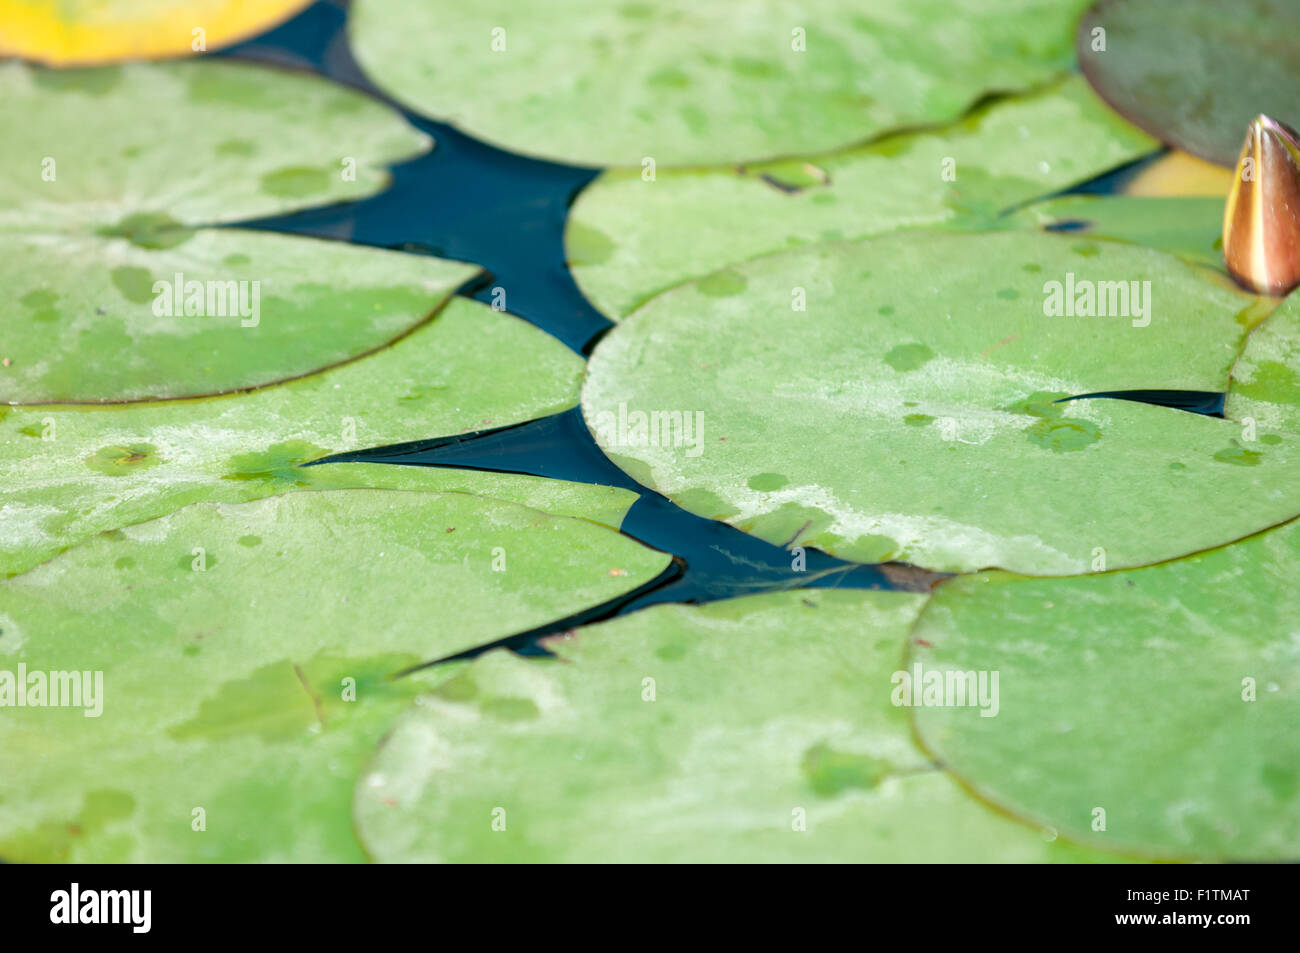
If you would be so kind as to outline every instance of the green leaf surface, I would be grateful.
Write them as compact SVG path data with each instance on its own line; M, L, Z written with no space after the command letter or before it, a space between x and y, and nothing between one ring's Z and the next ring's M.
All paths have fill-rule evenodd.
M1107 859L1102 855L1054 842L979 805L925 760L910 739L905 711L890 704L891 674L898 666L905 635L926 596L897 592L807 591L754 596L698 607L654 607L550 642L560 661L524 660L498 652L486 654L421 699L397 724L357 786L355 814L362 842L381 861L567 862L1047 861Z
M7 329L0 351L0 400L12 403L124 401L192 396L261 386L353 359L408 332L478 270L471 266L304 238L199 227L372 194L387 184L386 164L427 150L430 141L373 100L319 79L245 64L206 62L55 72L11 63L0 67L0 170L0 284L10 291L0 310Z
M901 134L847 151L759 165L663 171L647 182L638 170L609 170L582 192L569 215L566 238L571 269L584 294L609 317L621 318L663 290L732 265L797 245L828 240L864 238L908 227L946 223L952 226L993 225L1003 209L1087 179L1149 151L1156 143L1118 118L1098 100L1081 78L1074 77L1038 94L995 103L943 131Z
M1000 705L997 717L982 718L969 708L921 707L913 709L921 739L956 774L994 803L1089 845L1179 860L1296 860L1300 855L1300 654L1294 622L1300 614L1300 524L1292 523L1233 545L1146 569L1057 580L1027 579L1000 573L956 578L942 584L920 618L912 642L913 661L929 672L998 672ZM1097 809L1104 810L1105 830L1096 829Z
M659 296L603 338L591 360L583 394L584 417L603 450L630 475L699 515L720 519L778 545L816 547L845 558L864 561L901 560L936 570L968 571L992 566L1047 576L1087 571L1101 557L1111 569L1160 561L1245 536L1300 513L1299 440L1289 436L1261 451L1244 452L1237 423L1118 399L1053 403L1058 398L1115 389L1223 390L1247 327L1261 316L1258 299L1202 279L1201 272L1165 254L1116 243L1020 232L967 235L919 232L870 242L819 245L772 256ZM1087 286L1111 316L1049 315L1050 282L1073 283L1076 309ZM1105 282L1139 283L1126 313Z
M649 157L659 166L722 163L815 153L853 144L891 129L954 119L985 92L1026 90L1072 64L1071 33L1083 0L963 0L955 5L947 0L827 0L811 8L788 0L740 0L724 4L572 0L483 0L471 5L441 0L357 0L349 18L351 45L361 67L379 87L411 107L511 151L582 165L640 166Z
M90 541L22 576L0 584L0 692L5 672L54 672L103 673L96 704L64 707L13 706L0 721L0 751L6 764L23 766L0 777L0 858L10 861L172 862L328 861L361 859L349 822L350 795L362 758L418 686L389 676L413 663L457 652L596 605L649 581L666 567L669 558L595 523L465 494L351 490L295 494L242 504L201 504ZM194 808L203 808L206 830L194 830Z
M200 230L179 246L164 250L142 250L125 240L0 234L0 283L16 292L5 304L7 329L1 348L11 364L0 368L0 399L24 404L127 401L194 396L259 387L352 360L411 331L477 271L475 266L334 242L239 230ZM197 288L194 313L184 312ZM207 289L217 289L209 308Z
M5 105L0 123L0 231L86 231L92 226L112 228L153 215L156 231L164 214L183 225L228 223L373 195L389 184L388 165L428 151L432 141L374 98L312 75L242 62L205 59L198 61L110 66L90 69L52 70L11 62L0 64L0 88ZM355 179L344 175L346 158L355 159ZM53 181L45 175L47 157L54 160Z
M1206 197L1150 197L1067 195L1031 205L1015 214L1014 221L1027 227L1052 228L1080 237L1123 241L1167 252L1191 262L1226 274L1222 249L1223 199Z
M1278 432L1300 435L1300 296L1293 294L1285 299L1268 318L1251 332L1241 355L1233 368L1225 406L1225 415L1230 419L1253 424L1254 430L1249 436L1264 445L1252 449L1263 449L1278 443Z
M16 574L97 533L161 516L189 503L204 500L239 502L299 489L362 486L459 490L499 496L544 508L586 506L592 518L617 525L635 494L609 487L580 487L522 476L374 464L331 464L304 468L298 465L332 453L512 424L562 411L576 404L584 362L556 340L519 319L458 297L426 324L392 346L342 367L250 393L196 400L85 407L0 407L0 577Z
M1080 21L1077 48L1082 70L1099 93L1124 116L1167 143L1224 166L1235 166L1249 122L1261 112L1292 125L1300 118L1300 75L1294 67L1300 55L1300 8L1291 0L1238 0L1227 7L1217 0L1101 0Z

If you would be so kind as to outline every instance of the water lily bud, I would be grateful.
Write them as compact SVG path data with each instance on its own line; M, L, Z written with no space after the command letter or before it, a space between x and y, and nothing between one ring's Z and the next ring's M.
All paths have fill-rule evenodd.
M1222 245L1228 270L1241 285L1255 292L1273 295L1285 294L1300 283L1300 136L1291 128L1261 114L1250 125L1225 208Z

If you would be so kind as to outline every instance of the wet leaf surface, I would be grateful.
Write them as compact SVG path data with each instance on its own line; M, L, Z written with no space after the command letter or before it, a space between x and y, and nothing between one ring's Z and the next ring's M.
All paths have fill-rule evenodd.
M609 170L581 193L570 215L565 236L570 265L582 291L604 314L618 320L664 290L746 261L798 245L833 240L863 238L916 226L1003 227L996 217L1004 209L1079 182L1142 155L1156 144L1105 108L1080 78L1072 78L1039 94L995 103L954 125L934 132L902 134L865 146L821 156L758 165L663 171L648 183L638 170Z
M1293 523L1233 545L1146 569L1066 579L1025 579L999 573L956 578L943 583L921 617L912 640L912 660L947 681L949 672L999 672L1000 709L996 717L982 718L970 708L914 708L921 741L980 794L1034 823L1048 824L1088 845L1181 860L1293 860L1300 855L1300 735L1300 658L1293 624L1300 607L1294 580L1300 569L1300 524Z
M1148 197L1067 195L1031 205L1018 212L1014 218L1019 223L1081 237L1124 241L1177 255L1185 260L1226 274L1222 250L1223 197Z
M1225 415L1250 427L1244 434L1263 444L1261 451L1280 442L1279 433L1300 434L1300 297L1292 294L1279 304L1276 310L1249 335L1242 353L1234 367L1225 405Z
M1161 407L1116 400L1054 401L1072 395L1134 388L1222 392L1248 326L1263 315L1255 299L1215 283L1170 256L1126 245L1043 234L1002 233L972 236L920 232L876 241L826 245L772 256L738 268L733 294L689 284L654 300L604 338L592 358L583 396L583 413L601 448L630 475L696 514L723 520L780 546L812 546L843 558L870 562L902 560L935 570L966 571L995 566L1035 574L1086 573L1100 557L1110 569L1149 563L1231 541L1300 513L1300 486L1291 475L1300 443L1290 436L1243 456L1238 424ZM1068 296L1077 309L1074 315L1049 313L1053 301ZM1106 284L1124 275L1128 305Z
M816 153L850 145L894 128L951 120L988 91L1019 91L1046 81L1071 64L1071 31L1084 3L1077 0L1007 0L993 5L914 0L908 3L834 0L811 9L783 0L753 0L713 5L678 0L657 3L568 1L539 4L489 0L471 6L421 0L357 0L348 28L356 59L376 85L411 107L511 151L580 165L663 166L737 162Z
M7 763L25 766L0 778L0 858L10 861L329 861L361 859L347 821L350 792L363 755L420 684L389 678L414 662L468 648L604 601L652 580L669 558L595 523L462 493L349 490L293 494L244 504L196 504L164 518L100 536L19 577L0 584L0 657L35 672L102 672L97 704L75 708L11 707L0 724L0 748ZM107 799L115 809L92 824L85 817ZM203 810L207 829L194 830L195 807Z
M426 325L387 349L343 367L251 393L198 400L91 407L0 407L0 481L6 489L0 515L0 577L17 573L94 534L163 515L190 502L250 500L303 488L367 486L464 490L549 506L560 505L571 484L555 483L557 499L546 497L548 482L529 477L363 464L300 465L333 452L514 423L563 410L576 402L583 363L557 342L518 319L464 299L456 299ZM591 518L617 524L634 496L609 487L583 487L571 504L587 507ZM502 375L503 362L516 370Z
M979 805L927 762L910 741L905 710L890 704L891 682L904 636L926 597L900 593L830 591L771 594L694 607L657 607L550 642L560 661L522 660L500 652L483 656L420 699L385 741L356 788L356 822L367 850L381 861L685 862L959 860L1100 861L1109 855L1046 841L1041 831L1015 823Z
M1218 546L1300 511L1295 309L1230 287L1216 246L1228 171L1153 146L1065 69L1081 0L830 4L810 13L775 0L723 5L479 5L363 0L313 6L290 27L236 48L237 57L308 64L337 81L224 60L57 71L0 63L0 285L8 290L0 399L140 401L0 408L0 682L17 669L103 672L104 715L19 706L0 719L0 759L24 769L0 780L0 861L757 860L1109 861L1135 859L1295 859L1295 525L1143 570L1109 571ZM894 670L913 663L999 674L998 713L897 707ZM155 312L156 283L176 277L262 284L254 327L233 315ZM1089 317L1045 312L1051 281L1094 284L1150 281L1149 313ZM606 325L563 268L562 245L582 290L619 325L596 350L583 404L611 460L671 499L635 494L588 437L577 402L582 354ZM807 546L857 560L1079 575L1048 580L991 572L945 582L924 612L935 575L898 563L849 567ZM345 41L345 17L362 67L402 102L466 130L399 115L366 95ZM627 412L695 424L683 439L637 445ZM1174 119L1208 127L1231 89L1178 102ZM1172 38L1201 28L1204 3L1167 8ZM1181 75L1133 81L1140 98L1208 81ZM180 7L148 0L95 11L124 21ZM457 289L519 313L557 337L451 293ZM1194 41L1185 47L1211 73L1224 56ZM602 172L536 161L528 155L625 167ZM1221 49L1253 43L1230 16ZM477 267L378 249L450 255L479 263ZM88 37L63 30L52 58ZM245 388L218 398L147 400ZM1128 399L1055 400L1103 391Z
M319 79L242 64L195 62L54 72L12 63L0 67L0 92L6 104L0 134L0 281L10 292L0 309L8 327L0 356L0 401L23 403L116 401L181 397L261 386L355 358L410 331L478 270L473 266L276 235L198 227L372 194L387 184L385 164L429 149L428 139L377 102ZM185 115L186 135L158 135L158 117Z

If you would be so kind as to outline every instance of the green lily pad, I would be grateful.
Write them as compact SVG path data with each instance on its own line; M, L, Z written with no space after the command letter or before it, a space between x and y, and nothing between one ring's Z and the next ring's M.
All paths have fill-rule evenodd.
M0 586L0 673L35 672L91 672L96 699L59 697L66 707L11 707L0 722L0 749L6 763L24 766L0 779L0 858L11 861L316 861L360 858L348 818L351 792L362 758L416 687L388 679L404 667L522 631L608 600L652 580L670 560L603 525L466 494L347 490L296 494L242 504L202 504L94 539ZM203 810L206 830L194 830L195 808Z
M1299 118L1300 76L1294 68L1300 53L1300 9L1290 0L1255 0L1234 4L1229 12L1215 0L1102 0L1080 20L1077 56L1085 74L1103 98L1131 121L1169 144L1227 167L1236 163L1249 122L1261 112L1292 124Z
M891 679L906 632L927 597L894 592L804 591L749 597L698 607L655 607L551 641L561 661L523 660L498 652L482 656L417 703L397 724L357 786L355 814L362 841L375 860L401 862L475 862L1070 861L1106 859L1105 855L1045 841L1040 832L1008 820L973 801L914 748L903 709L890 704Z
M332 453L518 423L564 410L576 404L584 362L554 339L517 318L458 297L428 323L390 347L340 368L249 393L197 400L85 407L0 407L0 483L5 489L0 514L0 578L18 573L95 534L161 516L196 500L239 502L299 489L367 486L461 490L551 508L583 507L592 519L618 524L635 494L609 487L584 488L522 476L370 464L331 464L304 468L299 465Z
M1242 436L1263 443L1262 450L1277 443L1277 432L1300 434L1300 296L1292 295L1284 300L1268 318L1251 332L1241 355L1233 368L1225 406L1225 416L1253 428Z
M1300 525L1295 522L1240 543L1141 570L1057 580L1025 579L998 573L953 579L942 584L914 630L912 662L931 672L999 672L998 716L983 719L967 708L921 707L913 709L922 741L974 790L1002 807L1092 846L1181 860L1294 860L1300 857L1300 659L1295 624L1300 608L1295 581L1300 569Z
M8 329L0 349L0 400L12 403L124 401L188 396L258 387L355 358L408 332L477 271L476 267L343 244L263 233L209 229L205 226L373 194L389 181L384 165L428 150L430 141L374 100L322 80L246 64L207 62L137 65L58 73L14 63L0 66L0 92L6 104L0 136L0 284L11 291L0 311Z
M1028 226L1058 229L1079 237L1124 241L1167 252L1191 262L1226 274L1222 249L1223 198L1202 197L1150 197L1067 195L1031 205L1016 214L1015 220Z
M430 150L432 140L373 98L309 74L241 62L209 60L121 65L88 69L50 70L14 62L0 64L0 84L6 105L0 124L0 219L6 232L24 225L66 231L88 230L88 226L121 229L124 223L146 224L152 215L155 232L167 223L164 214L184 226L233 222L373 195L389 184L387 166ZM46 158L54 158L53 179L46 177ZM320 186L309 191L308 179Z
M521 4L512 0L486 0L472 5L421 0L358 0L350 10L350 40L359 64L380 88L410 106L511 151L583 165L640 165L650 157L660 166L732 162L820 152L849 145L893 128L953 119L987 91L1026 90L1072 64L1071 33L1083 0L1016 0L967 6L957 14L941 0L833 0L808 9L784 0L755 0L726 4L569 1Z
M1127 389L1223 390L1246 329L1263 314L1255 298L1202 279L1201 272L1168 255L1127 245L1036 233L1000 232L982 235L917 233L869 242L820 245L776 255L734 269L733 293L719 295L716 282L689 284L656 298L602 339L591 360L582 398L584 415L603 451L629 474L696 514L725 521L780 546L814 546L841 557L863 561L902 560L936 570L968 571L990 566L1048 575L1086 572L1100 560L1112 569L1164 560L1239 538L1300 513L1300 487L1292 469L1300 460L1300 439L1288 437L1245 459L1238 423L1118 399L1053 403L1063 396ZM1076 309L1086 286L1113 317L1049 315L1057 287L1073 283ZM1106 282L1139 283L1127 309Z
M404 334L424 320L478 270L473 266L346 244L232 229L198 231L181 247L159 251L138 250L123 240L104 242L0 234L0 283L21 293L8 303L7 332L0 346L10 365L0 368L0 399L23 404L129 401L194 396L260 387L351 360ZM155 315L154 287L170 302L176 286L192 289L198 311L206 311L208 289L233 289L233 296L214 290L211 301L221 313Z
M1101 104L1077 76L1039 94L992 104L953 127L937 132L905 133L847 151L760 165L664 171L649 183L637 171L607 171L581 193L569 216L566 238L571 269L584 294L605 314L619 319L666 289L733 265L796 245L833 239L858 239L919 225L994 225L1001 210L1092 177L1147 152L1156 144Z

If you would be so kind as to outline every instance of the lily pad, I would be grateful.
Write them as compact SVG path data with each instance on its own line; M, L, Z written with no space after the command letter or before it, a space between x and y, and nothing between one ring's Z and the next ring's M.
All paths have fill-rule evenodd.
M1100 95L1131 121L1167 143L1223 166L1235 166L1249 122L1261 112L1291 124L1299 117L1300 77L1294 66L1300 55L1300 10L1291 0L1254 0L1234 4L1229 12L1216 0L1102 0L1080 20L1077 47L1081 68Z
M1295 624L1300 608L1295 581L1300 569L1300 524L1292 523L1240 543L1146 569L1059 580L1027 579L994 573L943 582L914 631L913 661L932 672L999 672L998 716L983 719L969 709L928 707L913 709L921 739L957 775L992 802L1089 845L1179 860L1295 860L1300 857L1300 661Z
M952 120L986 92L1029 89L1072 65L1071 33L1083 0L1008 0L995 4L965 4L959 12L940 0L833 0L808 8L783 0L701 4L692 0L520 3L516 0L483 0L472 5L422 0L359 0L351 6L350 39L359 64L379 87L411 107L506 149L573 164L641 166L646 157L660 166L748 161L841 148L897 127Z
M817 241L864 238L903 228L947 223L951 226L994 225L1001 210L1092 177L1147 152L1156 145L1099 102L1083 80L1075 76L1040 94L994 103L952 127L937 132L905 133L847 151L760 165L664 171L648 182L636 171L612 170L603 174L582 192L569 215L566 238L571 270L584 293L601 311L618 320L666 289L760 256Z
M584 362L554 339L517 318L458 297L429 322L389 348L334 370L245 394L197 400L86 407L0 407L0 484L6 488L0 511L0 578L20 572L97 533L161 516L189 503L204 500L239 502L304 488L367 486L464 490L550 508L566 505L556 489L571 485L521 476L372 464L332 464L304 468L300 465L331 453L512 424L559 412L576 404ZM568 505L585 507L591 518L617 524L635 496L625 490L583 487Z
M1152 197L1067 195L1032 205L1015 214L1017 222L1067 233L1074 236L1124 241L1168 252L1186 260L1225 274L1222 244L1223 199L1206 197Z
M329 242L204 226L372 194L387 184L386 164L427 150L430 142L389 109L357 93L311 77L242 64L193 62L54 72L12 63L0 67L0 92L6 104L0 135L0 282L11 291L0 310L7 327L0 371L0 400L13 403L120 401L179 397L256 387L350 360L407 333L477 271L476 267Z
M466 494L348 490L304 493L241 504L196 504L163 518L96 538L17 578L0 583L0 660L7 672L46 673L91 673L96 702L59 696L72 707L10 707L0 725L0 750L6 763L24 766L0 779L0 858L10 861L210 862L359 860L349 818L350 795L362 758L416 687L389 678L410 664L460 651L606 601L653 579L670 559L604 526Z
M582 400L585 419L605 453L634 478L701 516L720 519L780 546L813 546L850 560L904 560L934 570L968 571L993 566L1034 574L1084 573L1101 561L1112 569L1164 560L1248 535L1300 513L1300 439L1289 437L1243 458L1238 424L1172 409L1112 399L1055 403L1058 398L1112 390L1149 389L1223 391L1246 329L1264 313L1255 298L1203 279L1201 272L1165 254L1133 246L1039 233L948 234L919 232L876 241L812 246L738 266L728 280L692 283L656 298L601 340L591 360ZM1052 313L1069 286L1074 315Z
M891 705L891 674L899 665L899 647L925 596L891 592L817 591L755 596L697 607L656 607L582 630L575 637L551 642L561 661L525 660L497 652L484 655L423 698L397 724L357 786L355 814L362 841L375 860L396 862L474 862L1071 861L1107 859L1104 855L1055 842L976 803L920 755L909 736L905 710Z
M1266 320L1252 331L1233 370L1225 405L1225 416L1247 425L1251 430L1245 436L1262 442L1266 447L1277 443L1276 432L1300 434L1300 297L1294 294L1287 297Z
M56 65L105 63L125 59L185 56L218 49L272 27L307 6L311 0L258 0L257 4L238 0L113 0L112 4L93 0L0 0L0 55L17 56Z

